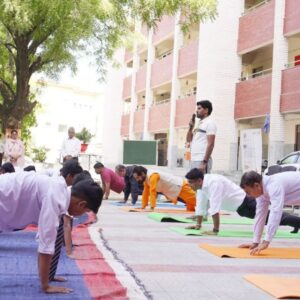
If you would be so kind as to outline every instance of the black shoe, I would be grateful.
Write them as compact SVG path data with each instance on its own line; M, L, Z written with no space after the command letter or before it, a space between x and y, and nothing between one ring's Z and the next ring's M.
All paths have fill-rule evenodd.
M296 234L297 232L298 234L299 228L295 227L294 230L293 229L290 233Z

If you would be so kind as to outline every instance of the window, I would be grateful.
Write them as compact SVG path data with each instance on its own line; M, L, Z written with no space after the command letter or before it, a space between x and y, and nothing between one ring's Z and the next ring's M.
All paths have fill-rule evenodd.
M282 160L281 163L282 164L291 164L295 163L298 157L298 154L293 154L291 155L290 155Z
M58 127L58 131L61 132L66 132L67 130L67 125L59 124Z

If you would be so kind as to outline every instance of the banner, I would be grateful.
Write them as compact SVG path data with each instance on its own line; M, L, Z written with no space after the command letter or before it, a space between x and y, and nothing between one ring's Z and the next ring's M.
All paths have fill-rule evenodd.
M245 172L253 170L261 174L262 154L262 136L261 129L246 129L241 131L240 141L241 155L241 160L242 168L243 172Z

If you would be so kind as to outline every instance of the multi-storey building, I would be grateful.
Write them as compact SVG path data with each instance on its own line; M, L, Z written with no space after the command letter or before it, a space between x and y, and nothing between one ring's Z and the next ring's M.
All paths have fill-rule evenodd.
M212 101L214 108L212 115L218 126L215 148L213 154L214 170L237 170L239 160L239 140L240 130L248 128L262 128L268 115L270 116L270 133L263 133L263 157L273 163L287 153L294 150L300 150L300 11L299 0L218 0L218 17L212 22L208 21L192 27L187 35L182 34L179 23L181 14L171 17L164 17L155 31L142 26L137 30L144 36L145 43L136 45L132 54L126 50L123 60L124 68L119 76L111 76L114 82L115 91L110 94L110 107L123 106L121 120L117 121L113 137L121 145L121 139L158 140L158 164L172 167L181 165L184 150L185 138L190 118L195 109L196 100L207 99ZM122 160L119 149L114 159ZM110 145L112 141L112 131L110 132Z

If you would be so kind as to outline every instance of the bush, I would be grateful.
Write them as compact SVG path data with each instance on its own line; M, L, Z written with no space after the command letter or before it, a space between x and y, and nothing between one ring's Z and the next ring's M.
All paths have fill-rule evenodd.
M39 147L41 148L33 148L31 149L32 153L32 158L34 162L41 162L41 163L45 162L45 159L46 161L48 149L44 147Z
M89 130L84 127L81 131L75 134L76 137L85 144L89 143L91 139L93 136L90 132Z

